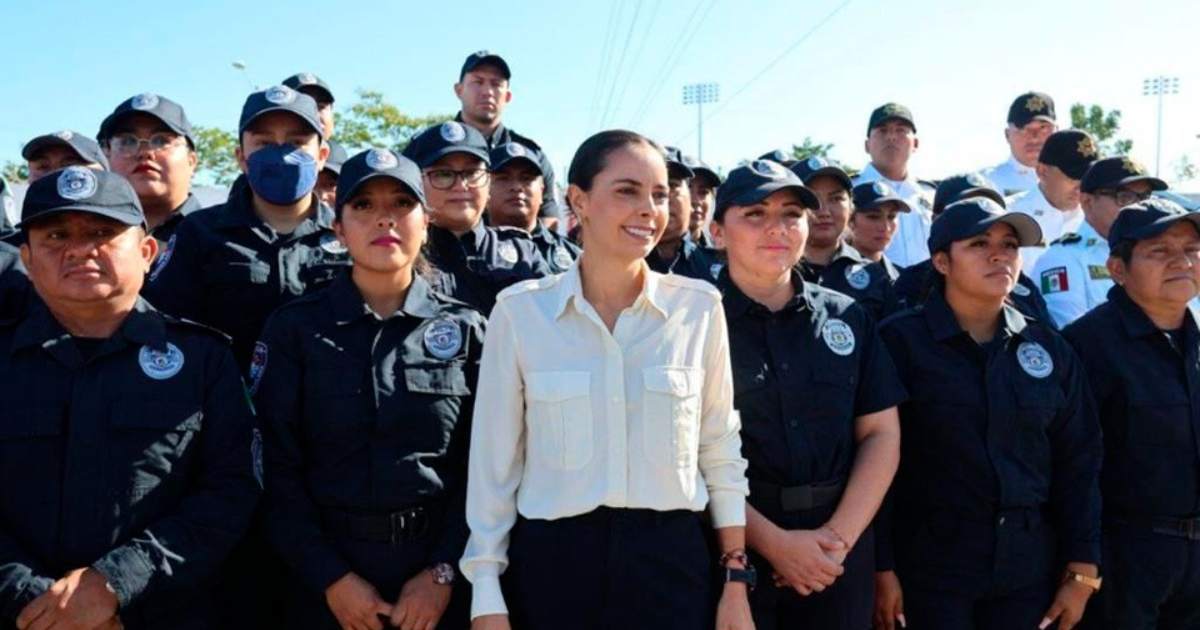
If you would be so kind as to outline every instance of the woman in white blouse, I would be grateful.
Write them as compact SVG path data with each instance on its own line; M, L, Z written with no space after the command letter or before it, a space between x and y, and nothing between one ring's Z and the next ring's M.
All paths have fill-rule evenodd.
M705 282L651 272L643 260L664 230L667 218L667 171L661 148L644 137L628 131L605 131L584 141L570 165L568 197L581 225L586 248L580 260L564 274L519 284L501 293L490 320L482 361L472 432L467 507L471 536L460 567L473 586L473 630L622 628L628 630L739 630L753 628L746 595L753 578L744 553L745 498L748 493L737 415L733 410L727 334L720 295ZM719 550L710 547L701 514L707 507Z

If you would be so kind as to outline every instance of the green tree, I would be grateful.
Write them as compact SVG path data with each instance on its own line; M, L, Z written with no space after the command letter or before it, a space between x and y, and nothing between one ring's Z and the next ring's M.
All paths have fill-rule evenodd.
M829 155L834 147L834 143L821 143L814 140L806 135L801 144L792 146L791 152L794 159L798 161L806 160L811 157L818 157L831 159ZM844 164L840 165L847 173L852 178L858 176L859 170Z
M426 127L453 119L453 115L435 115L416 117L405 114L396 106L387 101L381 92L361 89L356 92L358 100L345 111L336 115L336 128L335 139L343 145L350 154L371 147L385 147L401 153L415 135Z
M1124 156L1129 154L1132 148L1132 141L1127 139L1117 139L1122 115L1121 111L1114 109L1106 112L1101 106L1097 105L1086 106L1081 103L1076 103L1071 106L1070 113L1072 127L1086 131L1094 137L1099 144L1099 151L1103 157Z
M1175 175L1175 179L1180 182L1189 181L1200 177L1200 167L1190 159L1189 155L1183 155L1174 165Z
M238 144L237 137L233 132L213 127L195 126L193 130L193 136L196 142L196 151L198 159L197 179L208 184L228 186L240 172L235 155L235 150Z
M28 178L28 165L24 162L20 162L6 161L0 169L0 177L10 183L18 183L25 182Z

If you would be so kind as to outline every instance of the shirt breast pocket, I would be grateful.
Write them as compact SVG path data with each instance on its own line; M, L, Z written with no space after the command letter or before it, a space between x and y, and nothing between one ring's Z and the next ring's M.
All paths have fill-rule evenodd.
M1127 425L1125 427L1126 439L1130 445L1164 449L1181 450L1186 453L1193 449L1190 403L1185 392L1178 389L1164 387L1152 396L1147 392L1131 392Z
M133 494L139 496L147 493L189 460L189 448L202 428L203 411L195 404L127 399L114 402L110 423L113 431L113 452L118 466L114 470L127 471L131 478L125 481Z
M234 288L249 285L265 284L269 281L270 273L270 265L264 261L255 260L251 261L220 261L204 266L204 272L207 283L218 288Z
M422 452L445 453L449 447L451 436L457 424L465 398L471 394L462 365L425 365L421 366L408 366L403 369L404 382L409 393L414 395L403 399L405 409L396 416L413 419L414 423L398 422L395 428L409 431L413 438L414 447Z
M651 367L642 369L645 390L643 401L643 450L650 462L660 466L682 469L690 469L696 466L699 447L702 378L703 370L695 368L671 367Z
M802 407L807 418L810 429L820 438L832 438L831 442L825 443L831 448L847 440L852 440L855 417L854 410L857 378L852 365L834 365L815 366L810 379L801 395L805 401ZM850 363L847 361L840 361L836 363Z
M553 470L577 470L588 464L593 454L593 422L590 395L590 372L579 372L556 371L552 372L535 372L526 375L527 425L533 459Z
M17 479L28 478L36 470L57 471L61 457L64 411L61 407L54 405L31 405L27 403L10 405L0 420L0 473L3 479Z

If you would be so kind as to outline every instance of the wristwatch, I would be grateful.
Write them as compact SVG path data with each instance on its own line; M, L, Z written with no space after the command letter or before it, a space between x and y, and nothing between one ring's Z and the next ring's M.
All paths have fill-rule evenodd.
M1064 578L1064 582L1074 581L1080 583L1096 592L1100 590L1102 583L1102 577L1092 577L1081 574L1071 570L1066 570Z
M747 564L744 569L724 568L725 583L734 582L746 584L748 590L753 590L757 582L757 573L753 565Z
M429 568L435 584L446 586L453 584L456 578L456 572L452 565L448 563L438 563Z

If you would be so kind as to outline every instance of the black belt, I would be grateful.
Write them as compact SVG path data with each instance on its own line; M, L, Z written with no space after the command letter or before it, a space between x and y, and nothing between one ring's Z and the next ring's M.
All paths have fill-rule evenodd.
M1124 525L1148 529L1153 533L1195 541L1200 541L1200 517L1177 519L1179 518L1143 516L1122 516L1109 519L1117 525Z
M330 534L363 541L388 543L396 545L419 538L430 529L431 511L424 507L416 507L405 510L381 514L358 514L332 509L323 509L321 515L323 529Z
M767 482L749 480L750 494L757 499L761 499L777 504L785 512L795 512L806 511L828 506L833 504L840 500L845 488L846 482L842 480L821 484L812 484L796 486L782 486Z

